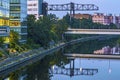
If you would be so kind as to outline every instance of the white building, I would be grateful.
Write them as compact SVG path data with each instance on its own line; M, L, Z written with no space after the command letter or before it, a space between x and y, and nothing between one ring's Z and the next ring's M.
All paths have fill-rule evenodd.
M29 15L35 15L35 16L37 20L40 16L41 14L42 16L42 6L43 0L27 0L27 10L28 8L27 13Z

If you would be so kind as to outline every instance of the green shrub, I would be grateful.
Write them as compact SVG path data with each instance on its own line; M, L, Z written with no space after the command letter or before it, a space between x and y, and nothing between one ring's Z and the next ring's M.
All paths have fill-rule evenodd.
M0 57L2 57L3 56L3 52L1 50L0 52Z

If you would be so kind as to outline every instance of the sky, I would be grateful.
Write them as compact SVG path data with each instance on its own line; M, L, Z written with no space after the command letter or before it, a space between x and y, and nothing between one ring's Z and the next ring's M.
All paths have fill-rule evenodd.
M92 14L96 12L108 14L119 15L120 13L120 0L43 0L49 4L64 4L72 2L80 4L94 4L99 7L99 10L97 11L78 11L75 13L88 13ZM62 12L58 11L60 12L50 12L48 13L53 13L57 15L59 17L60 17L64 16L67 12L60 11Z

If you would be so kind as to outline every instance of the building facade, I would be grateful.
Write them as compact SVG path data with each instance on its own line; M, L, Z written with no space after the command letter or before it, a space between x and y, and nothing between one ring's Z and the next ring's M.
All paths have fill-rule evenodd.
M19 33L20 37L19 36L19 41L22 43L26 42L27 36L27 25L26 21L27 13L27 0L10 0L10 29Z
M2 36L6 37L4 36L9 36L9 0L0 0L0 37Z
M4 43L7 44L9 43L9 37L8 39L10 31L9 24L9 0L0 0L0 38L4 39Z
M115 18L115 23L118 29L119 27L120 29L120 15L118 16L114 16Z
M74 18L79 19L92 19L92 16L89 14L76 14L75 13Z
M43 0L27 0L27 14L30 15L35 15L35 16L37 20L40 16L41 14L42 16L42 6Z
M94 23L99 23L105 25L110 25L110 23L113 23L113 18L112 14L108 15L104 15L103 13L95 13L94 15L93 13L92 20Z

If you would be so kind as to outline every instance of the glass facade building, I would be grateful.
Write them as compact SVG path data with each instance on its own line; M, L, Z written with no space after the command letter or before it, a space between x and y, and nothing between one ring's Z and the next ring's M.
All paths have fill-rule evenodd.
M5 36L9 36L9 0L0 0L0 38L2 36L7 37Z
M10 29L15 31L19 33L20 37L20 42L26 42L27 36L27 26L26 22L27 12L27 0L10 0Z

